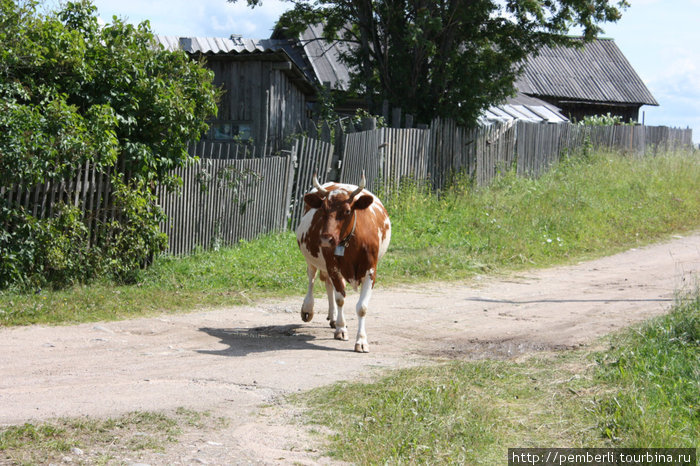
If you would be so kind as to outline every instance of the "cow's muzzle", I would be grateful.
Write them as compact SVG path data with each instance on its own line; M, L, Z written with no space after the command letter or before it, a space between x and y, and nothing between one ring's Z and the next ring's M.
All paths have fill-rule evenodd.
M330 248L335 246L335 241L332 235L328 234L323 234L325 235L321 235L320 242L322 248Z

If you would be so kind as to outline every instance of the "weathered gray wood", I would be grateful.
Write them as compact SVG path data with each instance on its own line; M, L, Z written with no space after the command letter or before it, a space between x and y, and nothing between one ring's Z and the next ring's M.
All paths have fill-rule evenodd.
M395 107L392 111L392 120L391 124L392 128L401 128L402 126L401 115L402 117L402 109L399 107Z
M368 180L368 188L376 190L382 182L390 195L406 178L421 182L429 179L435 189L444 189L458 172L473 176L478 184L488 184L494 177L515 165L520 176L540 176L564 154L574 155L589 142L594 149L607 148L626 151L636 156L686 149L692 145L692 130L662 127L627 126L605 127L589 127L567 124L520 123L510 126L501 124L471 129L461 128L452 121L435 120L429 129L405 129L385 128L344 135L343 162L340 169L340 181L357 184L364 169ZM294 145L290 154L282 157L246 158L252 155L263 156L262 152L252 152L251 147L202 143L190 145L193 154L203 158L199 163L173 171L184 180L180 194L158 191L159 200L170 217L160 227L170 236L169 247L172 254L184 254L198 247L208 248L218 244L233 243L241 238L251 238L261 233L286 228L290 217L293 228L303 212L302 196L310 188L313 173L317 172L322 182L328 180L332 160L333 146L313 139L303 138ZM0 195L6 204L23 207L41 220L56 214L58 203L63 202L78 207L90 230L91 243L97 239L99 227L121 215L113 200L112 173L125 173L124 161L120 160L117 167L101 170L87 161L63 179L50 179L32 186L1 186ZM218 174L227 169L238 170L242 183L233 190ZM209 182L208 191L202 191L199 174L204 166ZM206 154L213 154L218 158L204 159Z
M362 130L365 131L369 131L377 129L377 119L374 117L366 117L362 119Z
M323 183L327 181L330 170L333 157L333 145L322 141L309 138L300 138L297 153L297 171L292 193L292 210L291 219L292 229L296 227L303 214L304 205L303 201L303 197L306 192L311 189L313 176L314 174L318 175L319 182Z
M160 203L169 219L161 226L169 235L169 253L174 254L186 254L198 247L206 249L221 245L234 243L240 239L250 239L262 233L286 229L286 211L289 205L289 189L279 189L281 185L288 184L291 174L291 156L233 160L213 159L203 161L178 171L184 182L180 194L160 192ZM206 189L202 189L202 181L206 179Z

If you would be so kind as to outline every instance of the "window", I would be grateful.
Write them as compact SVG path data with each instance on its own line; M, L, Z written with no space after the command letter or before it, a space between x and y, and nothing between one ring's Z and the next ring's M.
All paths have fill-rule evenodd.
M210 126L209 138L218 141L234 141L247 142L252 139L252 131L250 122L232 121L215 121Z

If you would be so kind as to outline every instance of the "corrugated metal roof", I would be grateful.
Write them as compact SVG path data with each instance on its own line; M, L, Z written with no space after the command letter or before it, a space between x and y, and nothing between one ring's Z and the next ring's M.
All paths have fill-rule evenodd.
M299 39L305 53L320 84L321 83L330 83L331 89L346 91L349 89L350 78L348 66L340 60L340 53L349 51L348 46L344 43L337 41L334 43L329 43L322 39L322 24L316 24L308 27L301 35Z
M506 121L521 120L533 122L550 123L556 123L568 121L570 120L560 113L558 108L541 100L520 94L515 97L508 99L505 103L496 106L492 106L485 110L479 118L479 123L486 124L497 121L501 122Z
M537 56L533 56L528 59L524 73L516 83L517 90L525 94L576 101L626 103L649 105L659 105L612 39L597 39L578 48L554 47L544 47Z
M596 39L580 48L552 47L544 47L539 54L528 59L524 75L516 83L516 88L521 93L535 96L560 98L577 101L659 105L612 39ZM347 90L350 78L347 66L339 60L339 50L348 45L340 42L330 44L322 39L322 25L315 25L307 28L302 34L300 38L304 51L319 82L330 82L333 89Z
M229 38L203 37L185 37L156 35L156 40L168 51L182 50L190 54L219 55L276 54L283 53L290 59L303 74L309 85L315 82L316 77L308 65L301 52L301 48L296 42L285 39L250 39L239 37L234 35Z
M198 37L187 37L167 36L157 35L156 38L167 50L182 50L189 53L216 54L266 53L275 52L286 51L285 47L288 45L288 41L268 39L248 39L234 36L230 38Z

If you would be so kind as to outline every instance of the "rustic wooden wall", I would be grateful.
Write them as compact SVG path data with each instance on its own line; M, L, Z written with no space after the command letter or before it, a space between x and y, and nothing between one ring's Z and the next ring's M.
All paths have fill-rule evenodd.
M281 67L284 62L256 60L234 60L230 57L211 57L206 65L215 73L214 83L222 88L223 92L216 121L238 121L251 123L252 136L255 145L267 147L262 151L268 153L284 149L292 134L298 131L300 123L306 119L306 96L289 78Z

